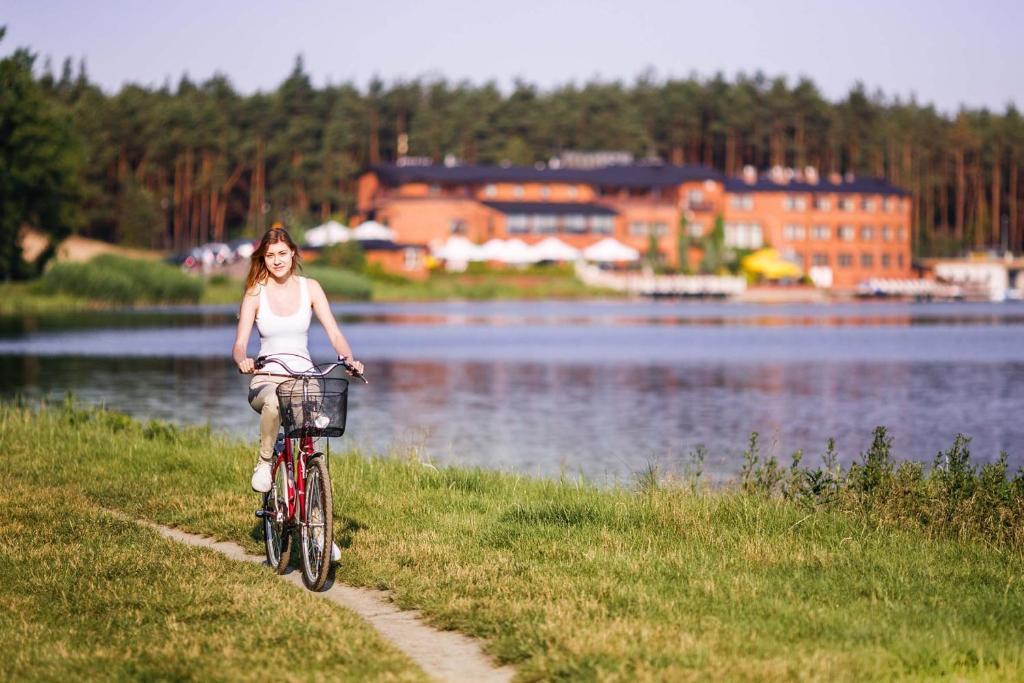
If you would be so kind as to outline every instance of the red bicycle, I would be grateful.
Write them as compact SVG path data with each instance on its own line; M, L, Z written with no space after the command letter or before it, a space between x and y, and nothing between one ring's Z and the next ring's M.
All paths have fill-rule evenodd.
M255 512L263 523L267 562L280 575L288 569L291 555L291 538L294 531L299 535L303 582L310 590L319 591L328 579L333 541L332 492L327 456L314 448L318 440L341 436L345 430L347 408L348 380L326 376L341 365L353 376L367 382L343 356L337 362L315 366L309 371L294 371L281 357L294 353L257 357L255 367L259 370L272 363L279 365L285 373L258 372L254 374L286 378L276 388L282 424L273 456L271 490L263 495L262 507Z

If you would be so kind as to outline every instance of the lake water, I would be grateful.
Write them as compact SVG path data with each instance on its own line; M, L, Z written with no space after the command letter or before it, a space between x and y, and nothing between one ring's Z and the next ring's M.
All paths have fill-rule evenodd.
M765 451L786 461L794 450L803 449L806 462L816 462L829 436L836 438L842 460L848 463L866 448L876 424L889 427L897 457L929 461L961 431L971 436L976 462L992 461L1004 449L1015 467L1024 463L1024 304L917 304L873 302L850 304L765 306L697 302L338 304L334 309L372 384L351 389L348 433L342 440L374 452L415 452L440 463L468 464L532 474L582 473L593 479L625 481L651 464L678 472L698 443L707 447L706 473L719 480L736 474L749 432L758 431ZM235 321L232 307L190 307L130 312L0 319L0 394L59 399L67 393L140 417L203 424L255 441L258 419L245 402L247 381L229 360ZM309 348L316 359L332 356L322 329L314 322Z

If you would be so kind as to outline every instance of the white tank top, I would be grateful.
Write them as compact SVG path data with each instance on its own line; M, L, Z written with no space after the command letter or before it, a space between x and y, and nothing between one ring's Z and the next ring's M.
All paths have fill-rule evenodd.
M291 315L285 316L277 315L272 311L266 292L266 286L260 286L258 310L255 321L261 342L259 355L284 354L295 354L303 359L292 356L285 356L281 359L294 371L305 371L312 368L307 347L308 343L308 333L312 312L307 280L305 277L298 277L300 293L300 302L297 311ZM271 372L280 372L284 369L271 365L266 369Z

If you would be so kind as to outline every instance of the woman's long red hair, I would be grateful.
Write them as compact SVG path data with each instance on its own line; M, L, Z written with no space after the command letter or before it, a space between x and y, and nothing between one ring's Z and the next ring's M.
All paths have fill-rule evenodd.
M265 260L266 253L271 245L281 242L285 243L293 252L291 274L301 267L301 257L298 248L286 230L282 227L275 225L264 234L257 248L251 256L250 268L245 283L245 291L250 293L256 285L265 283L269 275Z

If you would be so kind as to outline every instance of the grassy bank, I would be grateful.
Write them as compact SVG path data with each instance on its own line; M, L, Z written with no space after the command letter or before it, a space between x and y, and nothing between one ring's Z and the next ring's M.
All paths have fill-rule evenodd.
M4 530L0 550L0 680L217 680L310 678L424 680L417 668L354 615L278 581L269 580L264 569L163 539L156 532L102 511L103 502L81 494L72 486L31 485L7 472L0 476L0 504L4 511Z
M943 477L923 470L919 484L907 484L913 476L887 466L870 446L860 474L841 473L837 486L806 476L799 495L777 467L749 448L744 477L735 489L714 492L663 482L648 472L633 489L596 487L582 482L538 480L479 470L433 468L414 460L366 458L354 453L332 457L338 539L345 553L337 578L354 584L389 588L400 605L420 609L432 623L486 638L488 651L518 666L523 678L728 679L846 680L951 677L1012 680L1024 677L1024 553L1018 532L996 533L968 502L990 491L1006 491L1008 505L1019 505L1016 479L985 483L977 472L970 485L964 465L930 507L926 491L939 495ZM7 406L0 408L0 474L6 490L33 485L77 490L86 501L260 548L252 513L257 498L246 490L253 449L197 429L181 430L158 423L143 425L116 414L66 407L38 412ZM918 507L896 510L899 491L914 489ZM41 604L17 604L17 618L33 618ZM952 500L951 515L920 516ZM1001 518L1008 527L1021 524L1010 507Z

